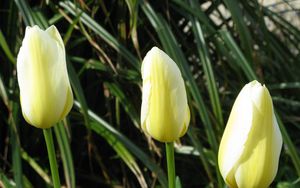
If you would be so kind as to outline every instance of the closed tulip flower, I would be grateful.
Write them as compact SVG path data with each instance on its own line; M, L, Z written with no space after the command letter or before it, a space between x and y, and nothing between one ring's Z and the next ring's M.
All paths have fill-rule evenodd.
M17 74L20 91L20 98L23 116L28 123L39 128L48 128L64 118L69 112L73 104L73 96L67 72L65 50L64 44L60 35L55 26L51 26L46 30L41 30L37 25L32 27L27 27L23 41L17 59Z
M164 52L156 47L153 47L146 55L143 61L141 70L142 74L143 82L141 116L141 121L142 129L148 134L155 139L162 142L171 142L176 140L186 133L190 119L190 115L184 82L179 69L175 62Z
M273 109L272 100L267 88L256 81L253 81L244 86L244 87L239 94L234 104L226 127L222 138L219 150L218 159L220 171L225 181L230 188L267 188L273 181L276 175L278 167L280 153L282 146L282 138Z

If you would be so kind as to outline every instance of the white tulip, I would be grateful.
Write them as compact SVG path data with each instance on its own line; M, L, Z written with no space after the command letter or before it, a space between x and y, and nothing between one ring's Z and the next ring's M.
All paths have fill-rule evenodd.
M69 112L73 104L73 96L67 72L65 50L64 44L60 35L55 26L51 26L46 30L41 30L37 25L32 27L27 27L23 41L17 59L17 72L20 94L21 105L24 118L30 124L39 128L48 128L64 118Z
M256 81L253 81L243 87L234 104L226 127L220 145L218 157L220 171L227 185L232 188L238 187L241 188L266 188L271 184L275 177L277 172L280 154L282 146L282 138L273 109L272 100L267 88Z
M175 62L164 52L156 47L153 47L146 55L143 61L142 67L143 91L141 113L141 124L144 131L155 139L162 142L173 142L186 133L190 119L190 112L189 110L184 82L179 69Z

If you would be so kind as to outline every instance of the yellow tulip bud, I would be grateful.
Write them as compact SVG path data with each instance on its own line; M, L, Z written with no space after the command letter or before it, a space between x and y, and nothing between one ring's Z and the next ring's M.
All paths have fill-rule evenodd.
M276 175L278 167L280 153L282 146L282 138L273 109L272 100L267 88L256 81L253 81L244 86L244 87L239 94L234 104L220 144L218 160L220 171L225 181L230 188L267 188L273 181Z
M164 52L156 47L153 47L146 55L143 61L141 70L142 74L143 82L141 116L141 121L142 129L148 134L155 139L162 142L171 142L176 140L186 133L190 119L190 112L189 110L184 82L179 69L175 62Z
M28 123L38 128L48 128L64 118L69 112L73 104L73 96L67 72L65 50L64 44L58 31L54 25L45 30L41 30L37 25L32 27L27 27L23 41L17 59L17 74L20 91L20 98L23 116Z

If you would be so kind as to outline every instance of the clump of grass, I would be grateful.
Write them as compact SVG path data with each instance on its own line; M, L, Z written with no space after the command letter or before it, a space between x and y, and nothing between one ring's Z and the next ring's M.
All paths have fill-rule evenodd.
M187 135L175 145L177 171L182 187L223 187L224 183L218 171L217 158L218 145L235 97L244 84L255 79L267 85L273 99L284 141L284 148L281 155L279 170L272 187L297 186L300 173L299 140L297 133L299 129L299 56L300 33L299 28L286 21L283 15L263 6L257 0L243 1L230 0L201 2L192 0L184 1L175 0L169 1L81 1L39 2L15 0L1 2L0 53L0 183L7 187L44 187L52 184L47 163L46 153L41 133L26 124L22 117L19 102L19 95L16 78L16 57L26 25L39 25L42 29L54 23L63 37L66 47L69 74L76 101L69 117L55 127L55 139L61 182L68 187L118 187L142 187L167 186L167 180L165 172L163 145L153 141L141 132L139 116L141 101L141 82L140 67L143 55L153 46L159 46L178 64L184 77L191 109L191 124ZM270 22L275 29L268 28Z

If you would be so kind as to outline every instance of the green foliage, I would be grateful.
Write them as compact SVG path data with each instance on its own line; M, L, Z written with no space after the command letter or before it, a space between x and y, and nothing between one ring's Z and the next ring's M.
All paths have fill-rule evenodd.
M178 64L185 79L192 116L189 131L175 146L177 187L225 187L218 169L217 160L218 146L229 114L235 98L243 85L254 79L266 84L272 96L284 142L277 176L271 187L299 187L300 166L299 141L300 79L299 57L300 43L300 30L284 19L283 15L261 5L256 0L242 1L235 0L213 1L180 0L160 1L129 0L123 1L46 1L4 0L0 7L0 186L9 187L51 187L52 181L42 131L28 125L23 119L19 102L19 94L16 76L16 58L27 25L38 25L44 29L54 23L62 35L66 46L67 60L69 75L76 101L72 110L67 119L55 126L54 139L61 181L67 187L166 187L167 183L164 145L152 140L141 131L139 116L141 101L141 80L140 69L142 58L151 47L157 46L166 52ZM272 23L275 29L270 29L267 23Z

